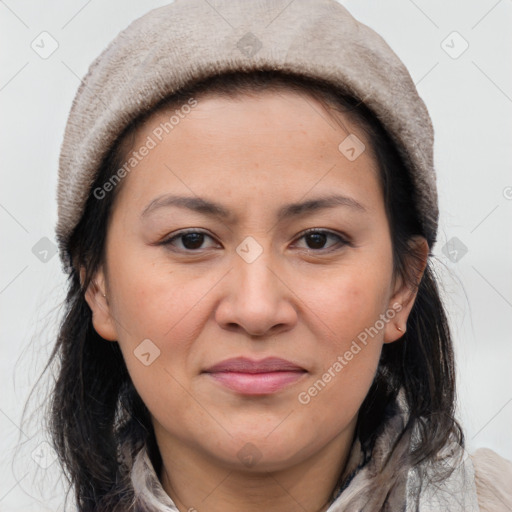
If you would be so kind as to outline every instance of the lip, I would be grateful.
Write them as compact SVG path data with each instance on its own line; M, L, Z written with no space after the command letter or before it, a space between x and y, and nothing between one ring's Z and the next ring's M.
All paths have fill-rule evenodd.
M258 361L243 357L239 357L226 360L216 364L203 371L217 382L236 392L247 395L262 395L274 393L298 381L307 371L303 368L285 359L274 357L269 357Z

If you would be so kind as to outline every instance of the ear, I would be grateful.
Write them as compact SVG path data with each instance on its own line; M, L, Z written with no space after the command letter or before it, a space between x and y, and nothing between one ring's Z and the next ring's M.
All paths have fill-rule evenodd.
M412 249L412 253L408 258L406 265L408 265L407 272L409 276L409 283L400 275L394 282L394 287L392 295L388 305L388 311L395 311L395 316L385 325L384 339L384 343L390 343L399 339L405 334L406 330L407 320L414 304L417 294L420 282L427 264L429 252L429 247L425 238L421 236L416 236L411 238L408 243ZM397 327L401 327L402 331L398 331Z
M114 318L111 313L111 309L108 302L108 297L103 296L107 294L105 284L105 277L103 268L100 268L95 275L89 284L85 293L85 299L91 309L93 326L97 333L103 338L110 341L117 341L118 338ZM80 280L83 284L85 276L85 270L82 266L80 269Z

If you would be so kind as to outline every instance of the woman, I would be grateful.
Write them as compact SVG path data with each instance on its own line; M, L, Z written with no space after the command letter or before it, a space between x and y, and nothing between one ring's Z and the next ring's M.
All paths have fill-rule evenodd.
M123 31L93 63L74 100L62 146L59 174L57 236L64 268L69 274L67 309L53 357L60 365L52 402L51 422L55 446L72 484L80 511L185 511L276 510L347 511L508 510L511 506L512 464L488 449L467 457L461 428L454 417L455 386L452 342L429 256L437 234L438 206L432 159L433 134L429 115L405 67L378 34L358 22L335 0L262 2L180 0L142 16Z

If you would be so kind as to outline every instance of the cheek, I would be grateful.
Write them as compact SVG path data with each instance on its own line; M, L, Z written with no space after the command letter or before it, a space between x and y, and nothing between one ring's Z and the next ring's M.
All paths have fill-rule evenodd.
M194 279L177 272L166 269L140 265L138 272L132 272L135 261L121 263L112 274L112 278L118 278L117 290L119 294L119 305L116 311L116 320L119 326L119 343L130 376L137 391L153 416L164 424L170 410L179 410L182 418L191 415L198 424L202 421L195 409L191 407L191 395L188 391L190 375L197 371L197 358L191 357L195 341L200 335L209 316L206 308L205 291L214 287L215 281L207 277Z
M167 411L170 403L186 411L190 404L190 396L182 389L187 386L190 375L195 374L201 361L194 352L199 338L212 314L212 306L208 291L213 291L222 274L206 271L202 274L192 265L179 268L161 261L157 264L146 258L143 251L125 250L128 257L112 262L109 276L117 299L114 314L119 336L119 344L130 375L139 394L152 412ZM144 341L149 348L141 353L141 343L148 338L156 346ZM148 359L153 362L147 366ZM149 352L149 356L141 357Z
M134 251L126 251L131 256L112 265L113 269L110 273L110 277L119 299L114 312L117 320L125 327L125 338L134 340L147 338L154 339L156 343L169 339L179 340L194 339L194 333L199 331L201 326L197 318L197 307L206 291L214 286L215 282L214 276L207 274L200 276L188 269L179 269L161 262L157 264L146 258L142 250L139 255Z
M321 326L326 335L318 337L319 341L323 339L330 343L335 342L335 348L339 350L344 348L348 342L357 336L366 329L374 325L380 314L384 312L387 304L390 276L383 271L371 271L347 266L339 270L333 272L321 279L316 278L306 279L302 276L297 280L297 294L302 298L307 307L305 311L310 311L314 313L312 320Z
M307 297L305 311L310 323L310 329L315 331L315 350L318 359L315 374L308 386L301 389L304 393L299 401L303 406L315 408L314 416L323 420L343 423L356 414L370 387L376 372L381 352L384 332L381 316L386 310L389 277L383 269L372 272L357 271L348 267L320 281L311 279L308 283L302 279L297 281L303 288L297 293L301 297Z

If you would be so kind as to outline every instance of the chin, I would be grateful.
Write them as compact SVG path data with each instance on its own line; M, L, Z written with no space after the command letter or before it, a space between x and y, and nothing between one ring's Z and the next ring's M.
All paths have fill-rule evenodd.
M215 453L210 454L222 461L230 470L260 472L280 471L300 462L314 454L319 447L317 434L313 434L310 439L302 432L300 436L292 436L288 428L280 432L275 431L270 433L266 430L245 432L241 431L231 432L233 436L227 445L217 444L211 448L215 448Z

